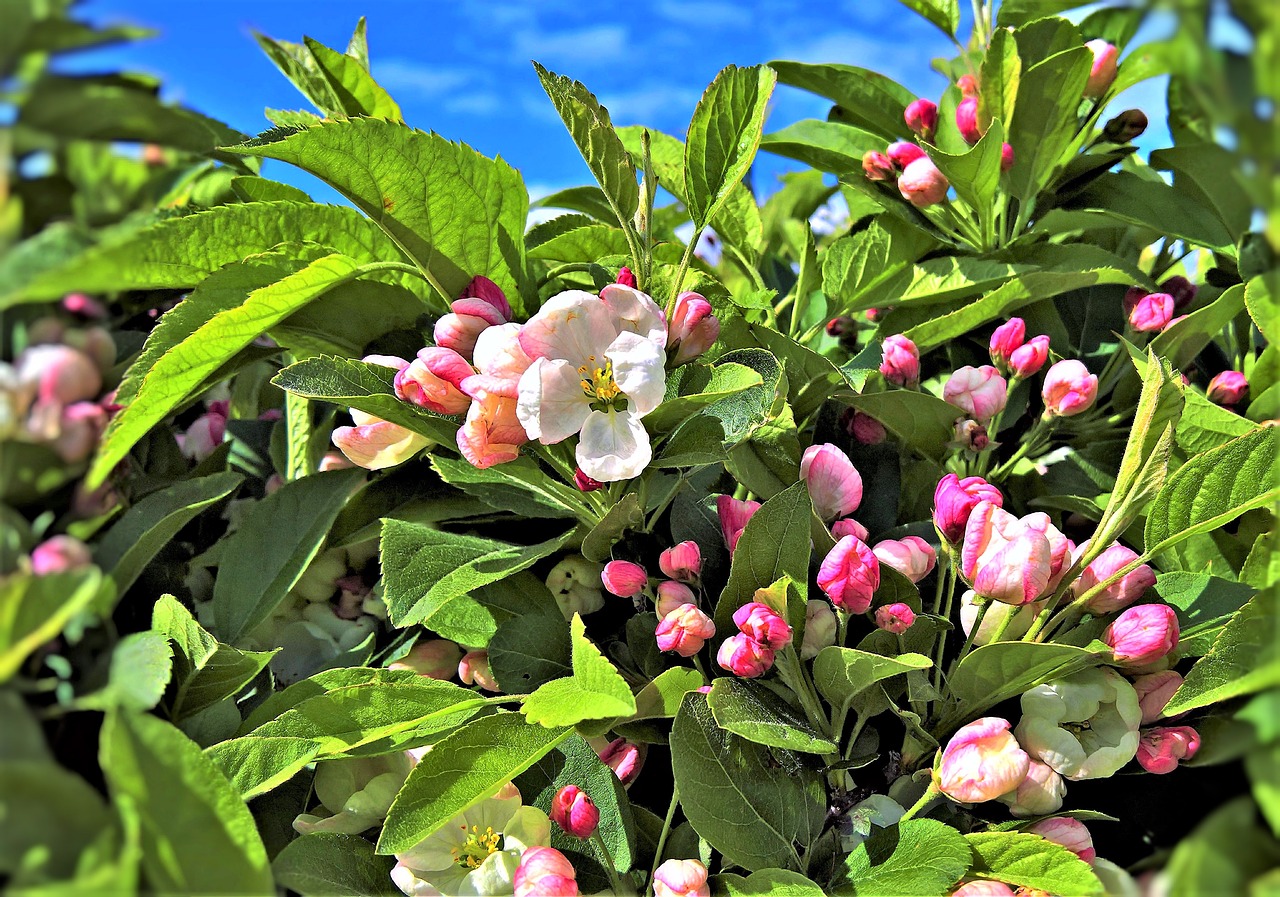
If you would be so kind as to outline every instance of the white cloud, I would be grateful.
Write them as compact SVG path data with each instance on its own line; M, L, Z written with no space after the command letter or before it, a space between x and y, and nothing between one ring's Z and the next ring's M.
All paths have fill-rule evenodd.
M395 58L383 60L375 60L372 72L376 80L390 91L410 92L427 97L438 97L456 90L474 81L474 73L463 69L428 65Z
M571 61L576 66L612 63L615 57L621 56L628 50L627 29L622 25L596 25L588 27L551 33L532 30L523 31L515 35L513 49L517 54L540 61L549 60Z
M693 0L686 2L679 0L667 0L657 4L656 10L663 17L686 26L702 29L742 28L752 24L754 16L740 5L716 0Z
M470 92L454 96L444 103L444 110L477 116L488 116L497 112L504 106L501 98L495 94L486 92Z
M614 123L619 125L640 124L659 127L672 121L687 122L701 95L700 89L663 84L632 90L606 93L600 96L600 102L607 108Z

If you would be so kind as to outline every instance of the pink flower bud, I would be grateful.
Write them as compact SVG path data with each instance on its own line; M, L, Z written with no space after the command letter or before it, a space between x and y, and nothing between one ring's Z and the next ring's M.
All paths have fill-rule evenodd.
M528 441L528 436L517 416L515 398L482 391L475 395L464 422L457 432L456 439L460 452L469 463L480 469L511 461L518 457L520 446Z
M962 449L976 453L984 451L991 445L988 430L976 421L970 418L961 417L956 420L954 426L954 439L952 444Z
M971 74L960 75L955 84L964 98L976 97L979 92L979 85L977 79Z
M351 413L356 426L336 428L330 436L334 444L353 464L368 470L380 470L400 464L412 457L428 444L427 439L400 426L353 409Z
M913 341L899 333L885 338L882 349L882 362L879 368L882 375L893 385L912 387L918 384L920 372L919 352Z
M1036 834L1067 849L1087 863L1092 864L1096 854L1091 835L1085 825L1076 819L1068 817L1056 817L1040 821L1027 829L1028 833Z
M623 738L617 738L610 742L599 754L601 761L612 770L625 787L629 787L639 775L644 762L644 752L641 747Z
M981 421L989 421L1005 407L1007 395L1007 383L994 366L986 365L979 367L965 366L954 372L943 387L943 397L945 401Z
M874 546L873 551L879 562L896 570L914 583L918 583L932 571L936 563L936 553L932 546L922 538L915 536L906 536L899 540L884 540Z
M501 288L491 280L481 275L475 275L459 295L458 300L478 299L489 305L501 320L497 321L491 320L493 324L508 322L512 320L512 309ZM459 312L457 307L452 311ZM486 312L479 312L487 316Z
M909 606L903 603L895 603L877 608L874 615L876 626L881 629L896 634L901 634L911 627L915 620L915 614Z
M1066 791L1065 781L1054 769L1033 757L1030 761L1027 776L1017 788L1001 796L997 799L1008 805L1011 815L1018 818L1023 818L1048 814L1056 812L1061 808Z
M860 523L852 518L846 518L837 521L832 524L831 528L833 536L837 541L847 536L853 536L864 542L868 540L869 534L868 530Z
M318 472L326 472L331 470L348 469L355 466L352 462L339 452L327 452L322 457L318 465Z
M856 510L861 501L863 490L861 476L847 455L835 444L826 443L811 446L804 451L800 466L800 475L808 487L816 512L824 521L846 516Z
M728 638L722 643L717 655L717 663L723 668L743 678L756 678L763 675L772 667L775 657L775 651L755 641L745 634L739 633Z
M68 345L32 345L19 353L14 362L16 378L23 388L33 390L36 401L60 406L95 398L102 389L102 379L97 366L88 355Z
M106 427L108 420L107 412L98 404L93 402L76 402L62 408L50 446L66 462L76 464L86 460L93 451ZM213 423L217 428L217 438L221 439L221 427L225 425L225 419L220 417Z
M1010 359L1014 351L1022 346L1025 342L1026 327L1023 319L1015 317L996 328L991 337L989 344L989 353L993 364L1003 370L1007 370Z
M575 785L568 785L563 787L554 795L549 814L552 821L568 834L580 839L590 838L598 828L600 812L588 794Z
M696 583L700 576L702 561L700 549L695 541L685 541L660 553L659 566L663 574L673 579L683 582Z
M108 310L102 303L83 293L73 293L65 295L61 303L63 309L72 314L91 319L102 320L108 316Z
M673 316L668 327L668 350L675 352L673 364L680 365L695 359L708 349L719 338L720 324L713 312L711 304L702 296L695 292L688 291L680 294L677 300Z
M1085 45L1093 53L1093 65L1083 93L1084 98L1096 99L1105 94L1115 79L1118 71L1118 48L1102 39L1089 40Z
M1190 760L1200 748L1200 737L1195 729L1189 726L1176 727L1157 727L1145 730L1141 734L1137 750L1136 759L1143 769L1154 774L1166 774L1173 771L1181 760Z
M708 870L700 861L693 859L673 859L665 861L655 870L653 884L654 897L709 897Z
M862 158L862 166L866 177L873 181L884 181L895 177L897 172L891 159L883 153L876 151L867 151Z
M629 561L615 560L605 564L601 577L604 587L610 593L619 597L628 598L640 593L648 583L648 574L641 565Z
M660 651L667 652L673 651L682 657L690 657L698 653L705 644L705 640L714 636L716 628L709 616L690 603L686 603L679 606L662 617L655 630L656 641Z
M902 197L918 208L925 208L943 202L946 198L950 185L948 180L930 159L924 157L911 162L904 170L898 181L898 188Z
M580 469L576 467L574 475L574 484L581 492L592 492L603 488L605 484L592 478Z
M916 99L907 105L904 114L904 121L908 128L918 136L927 141L931 140L938 121L938 106L933 102L926 99Z
M898 171L903 171L914 161L927 157L925 151L915 143L900 141L887 146L886 154L892 165Z
M978 101L976 97L966 97L960 101L956 109L955 118L957 127L965 141L971 145L975 144L980 140L982 135L978 123Z
M179 443L183 456L199 462L211 454L223 443L227 420L225 416L211 411L196 419L181 436Z
M1148 117L1140 109L1130 109L1122 112L1108 121L1104 127L1103 132L1104 138L1109 142L1119 144L1127 143L1144 133L1148 126Z
M404 658L389 664L388 668L394 670L411 670L423 676L444 681L451 680L458 671L463 654L459 646L452 641L441 639L435 639L416 644Z
M455 350L433 346L420 350L414 360L396 374L394 384L396 395L403 400L440 414L461 414L468 410L472 399L461 391L461 382L476 373L470 364Z
M749 520L760 507L760 502L739 500L726 495L722 495L717 497L717 510L720 523L725 542L731 553L735 550L739 539Z
M1140 667L1163 658L1177 647L1179 634L1179 626L1175 611L1167 605L1147 604L1131 607L1123 612L1103 632L1101 640L1111 647L1114 661L1125 666Z
M1174 301L1171 295L1164 293L1152 293L1141 298L1127 318L1130 326L1136 332L1148 333L1163 330L1171 320L1174 308Z
M845 536L839 540L822 562L817 578L819 586L835 606L851 614L862 614L869 609L874 593L880 584L879 562L870 548L856 536Z
M1009 360L1010 371L1015 379L1024 379L1032 376L1040 371L1048 360L1050 341L1050 337L1046 335L1039 335L1031 339L1012 353Z
M619 284L633 289L637 287L637 281L634 274L629 267L624 266L619 269L615 283Z
M1092 407L1097 397L1098 379L1096 375L1091 374L1082 362L1074 359L1067 359L1056 363L1048 370L1042 390L1042 397L1046 406L1046 415L1067 417L1079 414Z
M1233 370L1220 372L1212 378L1206 390L1206 394L1209 400L1217 405L1231 406L1239 404L1244 399L1248 392L1249 385L1244 375Z
M1045 534L989 502L979 502L967 520L961 552L961 571L979 596L1016 606L1032 602L1045 593L1052 577L1053 550Z
M939 482L935 490L933 519L936 527L948 542L957 543L964 535L967 522L975 507L982 501L989 502L998 508L1002 506L1003 497L998 488L988 483L980 477L968 477L962 480L956 474L947 474Z
M576 871L567 858L559 851L550 847L534 846L526 849L521 854L513 879L515 897L575 897L579 893L576 881Z
M32 573L37 576L49 574L67 572L83 568L92 564L92 555L86 544L80 540L68 535L56 535L39 544L32 550L30 560Z
M474 350L477 338L491 324L483 318L472 315L450 312L439 318L434 326L433 335L434 341L437 346L455 351L465 358L470 358Z
M752 601L735 610L733 617L734 623L742 633L762 645L776 652L790 645L792 641L792 630L784 618L766 604Z
M859 411L855 411L847 427L848 432L860 443L864 445L876 445L885 442L887 435L885 427L877 420L869 415Z
M697 599L693 591L688 585L675 581L667 580L660 583L657 588L656 612L659 618L663 618L684 604L691 604L696 606Z
M805 629L800 654L802 660L812 659L824 648L834 645L838 629L838 622L832 608L826 601L812 599L807 602Z
M485 690L493 692L499 692L500 688L490 669L488 650L477 650L469 652L463 656L458 666L458 677L466 685L477 685Z
M1085 608L1090 614L1101 615L1121 610L1133 604L1156 582L1155 574L1149 566L1143 564L1091 598ZM1136 559L1137 553L1118 543L1107 548L1086 567L1072 586L1073 595L1079 597Z
M1007 172L1012 168L1015 163L1015 153L1013 147L1007 142L1002 144L1001 153L1000 169L1002 173Z
M989 801L1018 787L1027 775L1031 761L1010 732L1010 723L1002 718L986 717L974 721L959 729L946 745L935 773L937 784L942 793L959 802L974 803Z
M1016 897L1017 893L1007 884L992 880L979 879L965 883L951 893L952 897Z
M1142 713L1141 724L1148 725L1162 718L1164 709L1183 682L1183 677L1174 670L1166 670L1137 677L1133 682L1134 689L1137 694Z
M1159 284L1160 291L1174 296L1175 311L1182 311L1194 301L1198 288L1182 275L1173 275Z

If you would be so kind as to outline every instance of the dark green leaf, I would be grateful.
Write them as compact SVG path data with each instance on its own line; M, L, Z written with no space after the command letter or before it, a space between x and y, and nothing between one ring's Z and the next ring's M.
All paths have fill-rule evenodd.
M320 832L298 837L287 845L273 860L271 866L276 883L306 897L349 897L353 895L368 895L372 897L394 897L401 893L391 880L390 873L395 864L393 858L377 856L370 842L357 835Z

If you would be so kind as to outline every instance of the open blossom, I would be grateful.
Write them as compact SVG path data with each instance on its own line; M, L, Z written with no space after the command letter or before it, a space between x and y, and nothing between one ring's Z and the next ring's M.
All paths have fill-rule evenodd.
M904 336L896 334L888 337L883 341L882 360L879 370L888 382L897 386L913 387L919 382L920 370L919 352L913 341Z
M700 576L702 560L700 547L695 541L687 540L660 553L659 566L663 574L675 580L690 583L696 583Z
M1131 760L1137 751L1141 713L1135 689L1118 673L1110 668L1093 668L1031 688L1020 697L1023 715L1015 731L1019 741L1033 758L1041 760L1070 781L1109 777Z
M1200 737L1197 731L1189 726L1151 728L1142 732L1136 753L1137 762L1148 772L1155 774L1166 774L1173 771L1181 760L1188 760L1194 757L1200 746Z
M1118 71L1118 48L1106 41L1099 38L1086 42L1085 46L1089 48L1094 57L1090 73L1083 94L1087 98L1098 98L1105 94L1115 79Z
M760 602L752 601L737 609L733 615L733 621L740 631L758 643L774 651L782 650L792 643L792 630L784 618L769 606Z
M923 208L937 204L945 200L950 183L932 160L925 156L914 161L907 165L898 181L899 193L916 208Z
M932 571L936 563L936 553L931 545L918 536L907 536L899 540L885 540L876 544L873 551L880 563L893 568L904 575L914 583L918 583Z
M1082 413L1092 407L1097 397L1098 377L1090 373L1083 363L1074 359L1067 359L1056 363L1048 370L1042 390L1047 415L1067 417Z
M529 437L519 419L516 399L485 391L476 391L463 424L457 431L456 440L460 452L466 460L479 470L515 460L519 455L520 446L529 441Z
M851 614L865 613L869 608L875 591L880 585L879 561L869 547L855 536L850 535L840 539L822 562L817 578L818 584L835 606Z
M717 497L717 511L726 546L733 552L749 520L761 506L759 502L735 499L730 496L722 495Z
M940 791L958 802L977 803L992 800L1016 788L1026 776L1030 761L1027 753L1020 747L1019 742L1009 731L1011 723L998 717L985 717L963 726L952 736L943 751L935 776Z
M655 870L653 884L654 897L709 897L708 870L700 861L693 859L673 859L665 861Z
M1029 833L1036 834L1069 850L1087 863L1092 863L1096 855L1091 834L1083 823L1070 817L1055 817L1038 822L1027 829Z
M1112 648L1113 659L1118 663L1132 667L1140 667L1161 659L1171 652L1178 645L1179 627L1175 611L1167 605L1146 604L1132 607L1126 610L1105 629L1100 639Z
M964 366L955 371L943 386L943 400L981 421L989 421L1005 407L1007 395L1007 383L994 366L985 365L980 367Z
M397 372L394 382L395 394L403 400L440 414L461 414L469 408L472 399L459 388L462 382L475 373L472 366L455 350L432 346L420 350L414 360Z
M1021 818L1050 814L1056 812L1061 808L1067 790L1062 776L1046 764L1036 759L1031 759L1026 777L1018 787L998 797L999 801L1006 804L1014 817Z
M863 488L861 475L843 450L831 443L811 446L804 451L800 466L800 475L807 485L817 513L825 521L851 514L861 503Z
M775 659L775 652L770 648L757 642L748 635L740 632L724 640L717 654L717 663L723 668L743 678L756 678L763 675L772 667Z
M679 295L668 330L667 348L674 352L673 364L677 366L693 360L706 351L719 338L720 324L713 312L711 304L700 294L687 290Z
M665 393L666 316L647 294L616 284L605 287L598 296L581 291L567 291L549 299L519 332L520 345L533 362L519 379L517 416L529 437L553 445L576 434L580 436L576 452L577 464L589 477L605 483L639 476L653 456L650 441L641 419L659 405Z
M1149 566L1142 564L1092 597L1084 608L1091 614L1100 615L1122 610L1137 601L1156 581L1155 574ZM1110 546L1086 566L1071 586L1072 594L1078 598L1137 559L1139 554L1118 543ZM1087 541L1076 550L1077 557L1088 547Z
M915 614L909 606L903 603L895 603L880 607L875 612L875 622L878 628L896 634L901 634L911 627L915 620Z
M955 474L946 474L939 482L935 490L933 519L936 527L948 542L955 543L963 537L968 519L976 506L983 501L991 502L995 507L1002 507L1003 497L999 489L980 477L968 477L961 479Z
M813 659L824 648L834 645L839 623L830 605L823 600L811 599L807 601L804 636L800 651L801 660Z

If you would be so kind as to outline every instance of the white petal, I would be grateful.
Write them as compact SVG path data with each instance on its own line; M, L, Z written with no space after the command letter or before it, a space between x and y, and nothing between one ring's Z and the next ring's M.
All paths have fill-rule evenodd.
M598 361L617 333L608 309L597 296L583 291L567 291L549 299L520 330L519 341L525 353L531 358L562 359L571 362L574 369L587 364L593 354Z
M569 361L538 358L520 378L518 389L517 417L530 439L538 439L544 444L555 444L580 431L590 411L590 400L581 386L581 376Z
M666 345L667 327L665 314L649 295L618 283L604 287L599 296L612 314L617 333L630 332L655 342L664 350Z
M641 473L652 458L652 451L648 435L637 416L628 411L592 411L583 426L576 456L579 466L589 476L601 482L609 482L633 478Z
M649 413L661 403L665 394L665 351L658 343L629 332L624 332L615 339L604 354L612 362L615 382L632 403L632 409L639 418Z

